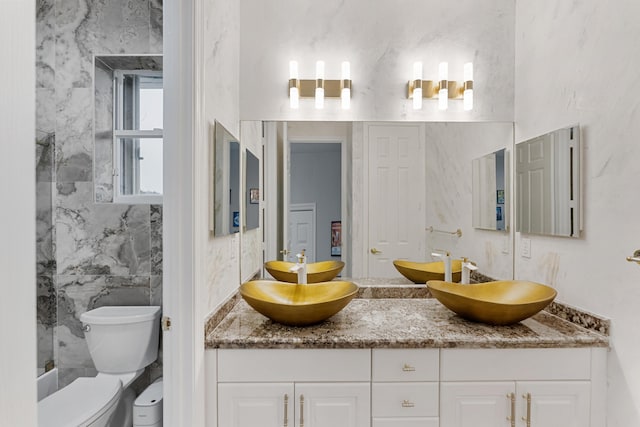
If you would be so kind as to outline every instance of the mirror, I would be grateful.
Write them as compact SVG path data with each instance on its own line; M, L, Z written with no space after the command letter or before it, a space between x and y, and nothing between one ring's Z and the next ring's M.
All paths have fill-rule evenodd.
M250 150L246 150L245 175L245 230L250 230L258 228L259 224L260 193L259 178L259 160Z
M419 262L433 261L430 255L433 249L449 249L456 258L467 257L479 265L482 273L497 279L511 279L513 275L512 239L514 229L505 221L506 233L488 233L472 228L472 177L469 168L474 158L506 146L505 152L513 152L513 122L408 122L398 123L376 122L265 122L264 183L262 205L264 209L264 260L284 259L283 249L295 255L296 227L289 227L302 207L294 205L315 203L317 211L316 223L323 223L319 228L309 227L310 232L305 234L319 242L326 244L326 250L315 244L318 255L328 256L340 254L340 259L346 263L342 277L401 277L392 264L384 276L376 269L384 259L407 259ZM387 198L381 202L384 208L376 210L372 199L382 193L381 185L369 178L377 171L384 171L385 153L394 153L399 161L410 157L423 159L416 167L426 173L424 178L410 181L396 202ZM326 184L339 176L343 177L336 183L338 190L308 190L301 194L340 194L340 208L332 214L328 221L321 220L320 208L329 205L324 199L300 198L297 185L305 185L306 180ZM394 252L392 247L380 248L375 241L377 230L387 231L395 226L400 238L411 242L417 249L403 254ZM342 141L342 156L336 156L331 169L328 165L320 167L320 156L313 145ZM405 149L401 144L394 152L385 137L389 133L398 136L396 145L405 140L404 134L417 139L418 148ZM379 227L381 220L371 213L378 212L388 218L391 227ZM417 200L422 204L421 210L407 209L406 202L413 203ZM304 162L303 155L312 157L315 163ZM379 149L374 153L372 141L378 141ZM505 189L512 185L513 181L505 178ZM342 236L339 243L334 242L333 236ZM462 231L461 238L455 232L459 227ZM505 177L513 171L504 170ZM509 198L505 193L505 207Z
M506 149L502 149L472 160L472 226L479 229L492 230L508 230L508 183L508 162Z
M240 228L240 146L239 139L235 137L222 125L216 121L213 127L211 154L212 152L211 165L212 177L211 177L213 192L210 205L210 228L216 236L222 236L238 232Z
M557 130L516 144L516 174L517 232L572 237L579 237L581 227L580 220L580 132L578 125Z

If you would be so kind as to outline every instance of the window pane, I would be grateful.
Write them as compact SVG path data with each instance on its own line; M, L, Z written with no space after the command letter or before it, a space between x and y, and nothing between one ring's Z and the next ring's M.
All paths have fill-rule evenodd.
M140 186L139 190L141 194L162 194L163 188L163 174L162 170L163 160L163 140L159 138L147 138L139 140L140 163Z
M120 166L119 170L120 188L120 194L125 195L161 195L163 187L162 183L163 145L163 138L119 138L120 154Z
M150 130L163 128L163 95L162 76L156 75L124 74L122 77L122 85L121 100L119 100L119 108L122 113L120 130Z

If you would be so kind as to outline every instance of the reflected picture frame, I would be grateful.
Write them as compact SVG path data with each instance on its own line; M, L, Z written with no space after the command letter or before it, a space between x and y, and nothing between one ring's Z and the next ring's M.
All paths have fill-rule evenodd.
M251 188L249 191L249 200L250 204L258 204L259 202L260 197L259 190L258 188Z

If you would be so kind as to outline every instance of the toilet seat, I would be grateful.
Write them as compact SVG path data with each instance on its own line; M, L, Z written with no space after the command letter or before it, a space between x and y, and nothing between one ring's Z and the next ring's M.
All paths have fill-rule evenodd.
M97 376L99 377L80 377L67 386L38 402L39 420L38 427L89 426L106 412L116 405L122 392L122 384L119 378Z

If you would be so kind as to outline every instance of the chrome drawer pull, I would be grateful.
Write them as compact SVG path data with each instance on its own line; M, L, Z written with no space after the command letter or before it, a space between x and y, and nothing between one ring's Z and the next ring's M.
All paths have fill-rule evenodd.
M283 427L288 427L288 394L285 394L284 397L284 422Z
M403 408L411 408L415 407L415 404L412 402L408 400L403 400L402 405Z

